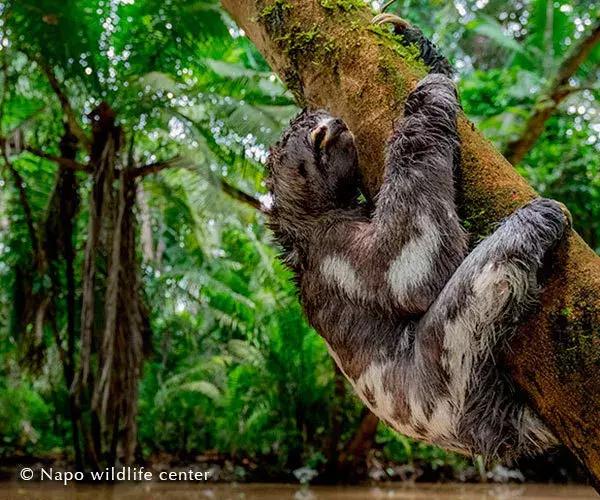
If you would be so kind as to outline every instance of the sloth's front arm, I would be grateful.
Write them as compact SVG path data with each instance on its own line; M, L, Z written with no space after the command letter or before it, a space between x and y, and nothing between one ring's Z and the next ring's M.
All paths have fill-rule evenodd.
M431 74L423 79L409 96L403 117L396 125L388 144L383 185L376 198L376 208L371 219L334 225L329 229L326 248L335 248L336 252L325 256L321 265L323 273L350 296L356 295L357 282L364 290L364 296L369 297L385 310L401 314L418 315L426 311L465 256L467 240L456 212L453 173L458 163L459 149L456 127L456 117L459 106L454 85L450 79L440 74ZM353 268L356 279L348 278L348 268Z

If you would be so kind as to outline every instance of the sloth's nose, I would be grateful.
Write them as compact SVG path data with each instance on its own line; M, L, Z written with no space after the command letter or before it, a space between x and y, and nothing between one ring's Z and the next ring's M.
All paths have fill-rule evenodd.
M339 137L343 132L349 132L348 128L344 121L338 118L329 118L318 125L311 133L311 138L315 146L323 149L330 143Z

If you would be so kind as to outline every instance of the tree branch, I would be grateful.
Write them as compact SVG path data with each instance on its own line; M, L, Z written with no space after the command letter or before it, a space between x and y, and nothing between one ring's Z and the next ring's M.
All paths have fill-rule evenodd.
M298 0L284 4L275 0L221 0L224 6L302 103L314 108L325 108L346 121L355 136L364 180L370 197L376 194L383 176L385 146L394 122L401 113L408 93L425 74L423 65L409 57L403 57L393 36L371 29L371 9L357 7L348 12L327 10L313 0ZM556 252L546 276L540 307L520 328L511 345L512 350L507 361L512 377L529 398L532 405L555 433L581 460L596 479L600 481L600 428L597 424L600 412L600 260L576 233L572 233ZM511 166L465 117L458 119L462 161L459 183L460 215L473 233L473 241L490 233L502 219L537 195ZM302 27L311 27L311 37L303 36Z
M524 126L521 136L508 144L505 150L505 157L514 165L519 164L535 144L543 132L547 121L554 113L560 103L573 92L580 89L569 85L569 81L594 48L600 41L600 22L598 22L587 36L582 37L572 49L561 65L549 88L538 100L534 106L534 110Z
M157 162L138 167L127 171L129 176L132 178L142 177L159 172L166 169L175 167L184 168L189 168L192 164L187 164L184 158L178 156L171 159ZM258 199L234 186L223 179L219 179L219 183L220 187L224 193L240 202L244 203L261 212L264 211L261 203Z
M78 171L90 172L90 170L86 164L83 164L71 159L52 155L32 146L24 145L22 149L34 155L48 160L54 162L63 167L71 170Z
M234 199L255 209L262 213L264 212L261 202L256 198L250 195L225 181L226 180L220 179L220 186L223 192Z
M570 79L585 61L591 52L600 41L600 22L597 22L588 34L579 39L561 65L554 80L553 88L559 88L568 84Z
M177 167L182 168L189 168L190 164L186 164L185 160L181 157L177 156L176 157L166 160L148 164L135 168L127 170L127 175L131 178L145 177L145 176L153 174L169 168Z
M91 141L80 125L76 117L76 115L69 101L53 71L46 63L38 58L38 62L42 70L46 76L50 85L57 97L59 101L67 122L70 131L78 140L85 149L89 152L91 148Z
M17 154L25 151L41 158L43 158L53 162L65 168L76 171L84 171L88 172L90 171L87 165L80 163L75 160L54 155L47 153L40 149L26 144L18 144L15 148L16 151L12 151L13 154ZM5 137L0 137L0 144L10 144L11 140Z

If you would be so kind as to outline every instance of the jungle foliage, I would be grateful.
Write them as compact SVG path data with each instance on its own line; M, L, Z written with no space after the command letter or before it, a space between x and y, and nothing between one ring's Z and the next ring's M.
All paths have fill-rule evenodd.
M343 452L359 439L365 413L334 367L320 338L305 323L289 273L279 262L258 204L264 192L263 163L268 149L297 110L291 95L271 72L263 58L213 0L21 0L0 2L0 343L0 457L31 455L65 456L83 469L169 457L231 461L235 478L328 478L347 470L345 459L361 470L365 457L349 457ZM548 103L549 91L570 53L598 24L598 11L587 2L468 0L403 0L390 7L419 26L440 46L457 68L464 111L500 149L506 150L527 131L528 119ZM597 45L576 67L536 142L516 166L542 195L562 200L573 213L575 229L600 252L600 116L598 80L600 51ZM485 475L484 465L413 441L379 426L368 461L379 464L384 476L401 477L407 473L398 464Z

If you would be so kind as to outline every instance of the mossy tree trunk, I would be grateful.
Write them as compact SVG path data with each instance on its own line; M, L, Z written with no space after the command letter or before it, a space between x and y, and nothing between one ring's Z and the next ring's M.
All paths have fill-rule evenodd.
M356 136L365 183L371 195L377 192L382 176L385 143L394 121L402 111L406 96L426 71L421 62L415 59L413 51L401 47L393 35L369 24L373 13L358 0L221 0L224 6L287 84L302 105L325 108L346 121ZM512 344L512 351L507 362L514 378L542 417L558 436L586 466L597 483L600 479L600 300L600 258L573 232L554 255L545 277L545 288L540 307L521 328ZM490 233L498 221L535 196L535 192L464 116L458 120L462 146L462 169L460 183L460 201L461 215L472 235L472 242Z

